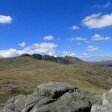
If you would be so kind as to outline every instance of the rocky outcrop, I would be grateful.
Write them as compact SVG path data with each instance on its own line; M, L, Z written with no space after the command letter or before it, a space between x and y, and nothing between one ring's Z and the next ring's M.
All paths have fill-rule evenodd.
M31 57L35 59L43 60L42 59L42 55L38 54L33 54Z
M32 57L34 59L43 60L47 61L51 61L64 64L72 64L80 62L83 62L84 63L82 60L76 57L67 56L63 57L56 57L48 55L34 54L31 55L27 54L22 54L21 57Z
M20 96L13 97L7 101L6 106L5 104L4 112L21 112L25 106L26 100L27 100L27 96L19 95Z
M66 56L63 58L67 61L68 61L69 64L77 63L78 62L84 62L82 60L76 57Z
M86 97L79 92L78 88L74 86L67 83L55 82L50 82L50 83L39 85L36 89L33 94L25 96L21 95L16 97L11 98L6 104L4 108L4 112L90 112L91 106L91 104Z
M10 94L19 93L19 87L16 83L7 81L2 84L1 92L7 94L5 93Z
M29 95L21 95L14 97L10 98L7 102L3 110L1 107L0 112L112 112L112 89L108 92L103 95L102 100L98 97L99 98L87 96L84 92L79 90L78 88L73 85L67 83L57 82L49 82L51 83L47 83L39 85L35 90L33 94ZM6 85L7 85L7 83L3 84Z
M0 108L0 112L4 112L4 109L2 108Z
M111 90L103 95L102 102L100 103L94 104L92 107L91 112L112 112L112 88Z
M39 95L52 97L53 98L57 98L61 96L67 92L73 92L75 90L76 92L77 88L72 85L68 84L68 83L54 82L50 82L50 83L39 85L41 86L38 86L34 93L38 93Z

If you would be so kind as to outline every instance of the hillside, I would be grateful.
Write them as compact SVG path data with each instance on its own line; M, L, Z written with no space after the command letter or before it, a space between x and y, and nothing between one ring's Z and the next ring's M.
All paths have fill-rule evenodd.
M94 62L94 64L105 67L112 67L112 60L108 60L104 61Z
M40 83L42 82L46 82L51 80L60 81L65 81L77 84L79 86L83 86L85 85L86 87L90 85L91 85L91 83L96 86L96 85L100 87L107 88L109 88L109 85L111 85L111 82L107 81L112 78L111 77L112 73L108 70L106 68L92 65L89 64L84 62L80 62L80 61L74 64L69 64L69 65L57 63L49 61L44 61L35 59L28 57L16 57L18 58L2 59L0 61L0 77L1 81L14 80L18 82L20 81L24 82L31 82L35 81ZM100 79L100 78L104 78L108 80L100 80ZM105 83L108 83L108 87L106 87ZM97 84L98 80L99 80L101 81ZM88 84L89 82L89 85Z
M78 61L73 64L64 64L51 61L49 61L34 59L31 57L15 57L17 58L4 59L0 59L0 85L1 87L0 100L5 100L4 96L5 96L7 100L7 97L11 97L12 94L3 94L5 93L1 91L4 90L6 91L6 88L10 85L15 87L16 85L17 89L17 92L16 89L14 94L13 92L13 96L15 94L22 93L27 94L33 90L37 85L43 83L53 81L67 82L77 86L77 87L95 94L98 93L102 92L105 89L110 89L112 86L112 71L103 67L98 66L86 63L82 61Z

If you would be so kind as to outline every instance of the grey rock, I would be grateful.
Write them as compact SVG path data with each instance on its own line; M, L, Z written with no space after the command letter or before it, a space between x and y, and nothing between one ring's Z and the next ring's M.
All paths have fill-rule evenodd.
M91 109L91 112L112 112L112 107L110 107L103 105L94 104Z
M52 102L54 103L49 103L46 105L45 105L38 107L38 104L34 106L32 110L29 112L90 112L91 107L89 102L84 96L77 92L70 93L68 92L66 93L62 96L61 97L61 98L56 101Z
M51 99L50 97L44 97L44 96L41 96L37 94L33 94L28 97L25 104L25 109L24 109L24 112L27 112L29 109L33 108L33 111L35 107L38 108L44 105L51 103L51 102L55 101L54 99ZM33 107L34 107L34 108Z
M111 90L103 95L103 97L102 101L103 105L112 106L112 88Z
M52 108L48 108L49 107L49 104L52 104L52 102L54 102L55 100L49 98L44 98L38 101L38 103L35 104L35 106L32 108L31 112L34 112L37 111L37 112L42 110L42 112L47 111L47 110L51 110L52 112L54 112ZM37 111L37 110L39 110ZM47 107L47 108L46 108ZM44 110L43 109L44 109Z
M4 112L4 109L2 108L0 108L0 112Z
M7 101L7 102L4 108L4 112L21 112L25 106L25 101L26 103L27 96L19 95L20 96L13 97Z
M91 106L89 100L88 102L87 98L82 95L78 92L76 92L70 93L68 92L66 93L62 96L61 96L60 100L59 100L54 103L55 107L57 107L58 112L62 112L63 109L63 112L90 112L90 110Z
M50 82L50 83L39 85L41 86L38 86L34 93L37 93L44 96L51 96L53 98L57 98L61 96L65 93L68 92L72 92L76 90L77 88L78 87L74 87L74 86L67 83L57 82Z
M92 107L91 112L112 112L112 88L110 91L104 94L102 100L102 104L94 104Z
M33 105L37 103L39 103L37 102L43 98L43 96L39 96L38 94L33 94L29 96L28 97L26 101L25 106L26 107L30 106L28 105Z
M90 112L91 106L91 104L86 97L79 92L77 87L74 86L67 83L57 82L50 82L50 83L39 85L41 86L38 86L34 93L28 96L20 96L14 97L8 100L4 109L5 111L3 112Z

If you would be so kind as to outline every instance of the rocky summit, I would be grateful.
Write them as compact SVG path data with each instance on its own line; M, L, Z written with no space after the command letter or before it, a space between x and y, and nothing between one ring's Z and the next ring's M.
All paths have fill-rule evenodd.
M47 83L39 85L32 94L28 95L21 95L15 96L9 99L5 105L4 109L0 109L0 112L112 112L112 89L108 92L103 95L102 98L103 99L96 98L92 96L91 97L86 94L79 89L75 86L67 83L59 82L49 82L51 83Z
M29 95L21 95L14 97L8 100L4 108L3 112L90 112L91 108L91 102L80 92L78 88L72 85L67 83L57 82L51 82L49 83L43 84L38 86L34 92L33 94Z

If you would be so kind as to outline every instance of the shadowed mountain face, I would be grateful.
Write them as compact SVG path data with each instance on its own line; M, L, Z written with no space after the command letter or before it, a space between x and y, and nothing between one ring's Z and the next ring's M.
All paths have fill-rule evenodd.
M43 60L56 62L66 64L71 64L79 62L84 62L82 60L76 57L67 56L63 57L57 57L46 55L35 54L31 55L27 54L23 54L20 56L25 57L32 57L34 59Z

